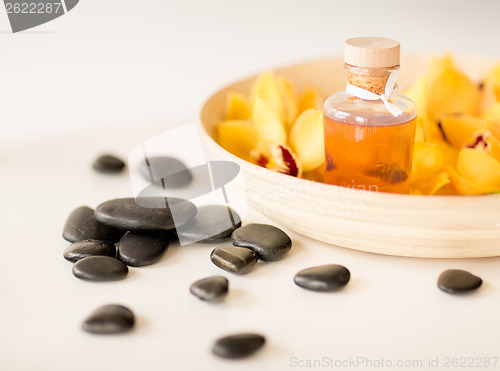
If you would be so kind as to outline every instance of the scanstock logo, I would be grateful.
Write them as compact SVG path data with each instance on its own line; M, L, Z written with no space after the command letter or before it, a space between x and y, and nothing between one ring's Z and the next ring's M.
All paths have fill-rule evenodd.
M78 4L79 0L3 0L5 5L11 27L14 33L29 29L51 21L65 14L74 8Z

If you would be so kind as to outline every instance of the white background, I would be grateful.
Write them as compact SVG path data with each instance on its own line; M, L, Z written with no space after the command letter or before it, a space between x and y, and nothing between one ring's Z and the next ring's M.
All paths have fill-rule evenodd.
M134 146L173 127L195 122L203 101L216 89L245 76L286 64L342 54L343 41L352 36L378 35L399 39L403 52L446 52L500 56L500 2L496 1L262 1L179 1L83 0L67 15L31 30L12 35L5 11L0 6L0 298L0 370L256 370L295 370L293 359L368 357L372 360L423 360L438 358L442 369L446 357L499 357L500 258L468 260L430 260L377 256L327 245L290 233L295 246L283 262L260 264L245 277L229 277L232 291L224 304L206 305L188 294L188 287L194 280L221 272L207 258L213 246L172 247L158 265L133 270L126 280L114 283L94 284L77 280L71 273L71 265L61 257L67 244L60 236L66 216L74 208L84 204L94 207L106 199L131 195L128 176L107 177L94 173L89 166L99 153L112 151L125 158ZM98 337L81 332L80 323L96 306L115 301L130 306L138 316L137 330L127 335ZM352 280L343 292L324 295L305 291L293 285L293 276L299 269L325 263L341 263L351 270ZM244 362L221 361L210 354L211 343L219 336L240 331L256 331L267 335L268 347ZM437 275L446 268L464 268L481 276L485 282L480 291L465 297L451 297L436 289ZM266 222L266 218L251 210L243 222Z

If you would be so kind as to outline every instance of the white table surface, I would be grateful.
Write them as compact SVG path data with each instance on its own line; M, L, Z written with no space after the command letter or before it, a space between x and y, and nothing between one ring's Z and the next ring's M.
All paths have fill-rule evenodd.
M67 244L60 236L68 212L80 205L95 206L104 200L132 195L128 175L104 176L91 171L92 160L102 152L112 152L124 157L138 144L171 128L196 121L201 104L212 91L241 77L285 64L341 54L344 40L355 35L380 35L399 39L404 52L446 52L499 55L500 2L432 1L359 1L355 3L280 1L178 1L82 0L72 11L57 20L23 33L11 34L5 12L0 10L0 227L0 370L275 370L306 369L306 360L344 362L343 369L355 368L351 360L372 361L372 368L360 363L356 369L379 369L390 360L396 370L397 361L422 361L420 369L453 369L451 361L445 368L446 357L483 357L483 368L500 370L500 362L485 368L484 357L499 357L500 258L449 260L412 259L362 253L314 241L287 230L295 245L283 261L259 265L246 276L234 276L217 269L208 258L214 245L172 246L157 265L133 269L125 280L111 283L88 283L71 276L71 264L61 257ZM94 336L80 330L81 321L98 305L119 302L132 308L139 319L135 331L123 336ZM326 263L338 263L349 267L353 278L344 291L331 294L310 293L293 285L293 276L299 269ZM257 331L267 336L267 346L253 357L243 361L222 361L210 353L212 342L220 336L241 331ZM436 288L437 276L446 268L464 268L482 277L485 283L477 293L461 297L447 295ZM225 302L212 306L188 294L189 285L198 278L222 273L230 279L231 291ZM269 222L265 217L250 209L243 222Z

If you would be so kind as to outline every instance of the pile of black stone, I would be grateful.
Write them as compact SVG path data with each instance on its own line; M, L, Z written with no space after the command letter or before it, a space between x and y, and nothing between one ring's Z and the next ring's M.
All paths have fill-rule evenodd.
M74 264L72 271L75 277L84 280L98 282L124 279L128 275L129 267L141 267L157 263L166 252L171 242L179 239L202 243L233 243L214 248L210 256L212 262L225 271L236 274L244 274L250 271L258 261L275 261L281 259L293 246L289 236L279 228L264 224L252 224L242 227L241 218L235 210L225 205L208 205L197 208L193 203L185 199L170 197L141 197L107 200L93 210L87 206L80 206L70 213L63 229L63 238L72 243L64 251L63 257ZM96 309L81 325L85 331L98 334L120 333L132 329L135 322L133 312L127 307L117 304L108 304ZM238 358L252 354L266 342L262 335L249 333L232 335L218 340L213 347L214 354L228 358ZM202 278L191 285L190 292L201 300L215 302L222 300L229 292L229 280L222 276ZM183 178L175 183L175 187L188 186L192 179L188 170L180 161L170 158L153 158L155 170L174 166ZM119 173L125 168L125 163L113 155L102 155L94 162L93 168L103 173ZM151 182L160 175L148 172L145 166L141 166L140 173Z
M270 262L281 260L292 249L292 239L282 230L269 224L250 224L243 226L241 219L235 210L225 205L208 205L197 208L193 203L185 199L170 197L140 197L115 199L104 202L94 210L86 206L80 206L69 215L63 230L63 238L72 243L64 250L64 258L73 263L73 274L82 280L95 281L119 280L126 277L130 267L141 267L157 263L166 252L171 242L175 240L222 244L211 251L210 260L218 267L233 274L247 274L259 261ZM305 289L320 292L333 292L344 288L350 280L350 271L345 267L336 263L302 269L294 278L295 284ZM92 333L120 333L132 329L135 323L133 311L123 305L111 304L98 308L83 322L82 329ZM239 358L249 356L262 347L265 342L264 336L252 332L227 336L216 341L213 347L214 354L227 358ZM201 300L214 303L223 300L229 292L229 280L222 276L213 276L200 279L191 285L189 292ZM438 287L448 293L460 293L474 290L481 286L482 280L466 271L458 270L447 270L438 278ZM187 186L193 179L188 169L178 160L170 158L154 158L155 169L174 167L181 176L173 184L177 187ZM107 173L121 172L126 165L120 160L107 155L98 158L94 164L94 169ZM141 174L150 181L155 180L159 175L148 172L143 163Z

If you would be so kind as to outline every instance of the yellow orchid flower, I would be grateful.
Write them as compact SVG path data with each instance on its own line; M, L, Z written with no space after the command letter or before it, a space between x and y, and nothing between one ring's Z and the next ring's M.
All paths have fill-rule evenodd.
M250 105L246 97L242 94L233 92L229 92L227 96L226 111L225 120L246 120L250 118L252 113Z
M492 189L500 188L500 163L495 159L482 150L468 148L464 148L460 152L458 157L457 168L458 173L463 177L481 186Z
M217 124L218 136L220 145L229 152L247 161L251 160L250 151L256 147L258 140L258 134L252 123L247 120L227 120L229 121L224 121Z
M412 182L411 187L412 194L429 195L435 195L438 191L451 182L450 178L447 172L443 170L433 175L426 179L422 180L418 182Z
M291 128L289 139L291 148L296 155L302 167L303 171L309 171L314 169L321 165L324 161L325 155L324 140L323 117L322 112L311 108L301 113Z
M259 95L257 95L254 100L253 112L252 117L255 128L261 140L267 141L267 142L279 144L287 142L287 134L283 123L275 113Z
M417 183L421 182L431 177L439 172L443 166L443 157L436 145L423 142L415 142L414 147L412 174L412 182Z
M284 104L276 78L273 72L265 72L258 77L251 89L250 99L255 111L255 104L257 104L257 97L259 97L274 114L278 120L284 123L285 119L285 109Z
M496 140L500 142L500 117L496 119L488 119L486 120L487 128L491 134Z
M438 120L443 114L462 113L473 115L478 115L480 107L480 94L478 86L469 79L464 73L457 69L453 63L450 54L443 58L434 60L429 71L428 77L427 94L427 114L431 120Z
M454 146L459 149L465 146L472 145L475 143L478 136L484 136L487 130L486 120L474 116L463 114L446 114L441 117L440 123L445 139Z
M277 81L283 103L285 119L285 124L288 129L291 127L296 118L298 114L298 100L293 86L291 82L283 77L279 76Z

